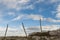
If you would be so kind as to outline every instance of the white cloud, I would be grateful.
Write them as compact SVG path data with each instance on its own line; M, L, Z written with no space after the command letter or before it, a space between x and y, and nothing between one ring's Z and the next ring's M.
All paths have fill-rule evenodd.
M6 5L8 8L16 8L17 0L0 0L2 4Z
M24 8L29 9L34 9L34 5L32 5L34 4L30 5Z
M4 16L1 10L0 11L0 18L2 18Z
M51 4L52 3L60 2L60 0L51 0Z
M48 25L44 27L43 26L43 30L50 30L50 31L59 29L59 27L60 25Z
M21 14L23 15L19 15L11 20L12 21L17 21L22 19L25 20L31 19L32 20L40 20L41 19L43 21L54 22L60 22L60 20L58 20L51 18L46 18L41 15L36 14L38 15L34 14L30 14L30 15Z
M40 17L42 21L46 21L53 22L60 22L60 20L58 20L51 18L44 18L44 17L40 15L31 14L29 15L20 15L13 19L12 20L14 21L22 19L29 19L36 20L40 20Z
M14 9L19 10L25 8L29 8L33 9L34 8L30 5L33 5L37 3L44 2L46 1L42 0L38 0L36 1L32 4L25 7L25 5L30 4L28 3L32 0L0 0L0 2L9 8L16 8ZM55 2L59 2L59 0L50 0L48 1Z
M33 4L29 5L26 4L30 4L28 3L32 1L30 0L0 0L0 2L8 8L15 8L16 10L27 9L33 9L34 8L34 4L41 2L45 0L38 0L34 2L33 3ZM27 5L27 6L26 7L26 5Z
M58 20L51 18L46 18L47 21L52 22L60 22L60 20Z
M37 20L41 20L39 19L44 20L46 19L44 17L40 15L31 14L27 16L28 19Z
M3 16L0 12L0 18Z
M57 11L60 12L60 3L57 7Z
M54 4L52 3L58 4L60 1L60 0L46 0L45 3L48 4Z
M56 17L59 18L60 18L60 13L56 14Z
M44 2L46 0L37 0L32 4L41 3L39 2Z
M4 36L6 28L4 27L0 27L0 33L1 35L0 36ZM8 32L12 32L11 31L16 32L18 30L14 28L8 28ZM8 34L8 33L7 32L7 34ZM12 33L12 34L13 34L14 33ZM10 35L11 35L11 34L10 33Z
M60 0L36 0L33 4L39 3L42 2L49 4L53 3L57 3L60 2Z
M21 4L27 4L25 3L30 2L30 0L18 0L17 2Z
M60 4L59 4L56 9L57 10L56 17L56 18L60 18Z
M3 17L5 16L0 10L0 23L3 22Z
M59 29L60 27L59 28L60 25L45 25L47 26L42 26L43 33L45 31L50 31ZM34 27L29 27L26 29L30 32L40 32L40 26L32 26Z
M16 28L17 27L9 27L11 26L8 27L7 36L25 36L25 35L22 25ZM45 31L50 31L59 29L60 27L59 28L60 25L45 25L47 26L42 26L42 30ZM40 26L34 26L30 27L25 27L27 33L36 32L40 32ZM0 36L4 36L6 29L6 27L1 27L0 25Z
M31 5L25 6L19 6L15 9L18 11L22 9L32 9L33 10L34 9L34 5L32 3Z
M13 27L8 27L7 35L5 36L25 36L24 30L23 30L22 26L17 27L19 28ZM0 36L4 36L6 29L6 27L1 27L0 25Z
M32 14L28 15L24 14L20 14L22 15L19 15L11 20L11 21L15 21L23 19L24 20L30 19L35 20L40 20L40 16L41 18L41 20L46 20L46 18L42 17L44 16Z
M21 20L24 16L25 15L18 15L18 16L12 19L11 21Z
M8 15L13 16L15 16L15 13L13 12L8 12Z
M17 1L17 5L16 9L17 11L23 9L34 9L34 5L33 4L29 5L26 4L30 4L28 3L32 0L19 0Z
M0 1L2 4L5 5L7 8L15 8L16 9L18 7L20 8L22 7L22 5L26 5L30 0L0 0ZM18 5L18 4L20 4ZM19 6L19 5L21 5Z

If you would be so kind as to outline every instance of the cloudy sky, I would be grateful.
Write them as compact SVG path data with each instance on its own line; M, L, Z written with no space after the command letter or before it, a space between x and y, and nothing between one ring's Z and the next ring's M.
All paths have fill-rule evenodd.
M14 36L18 35L21 36L25 35L22 27L22 22L23 22L26 29L27 33L30 33L36 31L36 32L41 30L39 29L40 23L40 17L42 22L42 27L44 31L51 30L55 30L59 28L60 28L60 0L0 0L0 36L4 36L5 28L6 30L6 25L9 24L9 26L7 34L9 36Z

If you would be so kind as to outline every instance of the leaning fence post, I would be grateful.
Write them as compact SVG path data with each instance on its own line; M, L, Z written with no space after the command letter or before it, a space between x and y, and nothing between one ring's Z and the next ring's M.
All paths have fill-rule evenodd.
M5 40L6 38L7 33L8 29L8 23L5 31L4 38L1 40Z
M22 22L22 26L26 36L27 38L27 33L23 23Z

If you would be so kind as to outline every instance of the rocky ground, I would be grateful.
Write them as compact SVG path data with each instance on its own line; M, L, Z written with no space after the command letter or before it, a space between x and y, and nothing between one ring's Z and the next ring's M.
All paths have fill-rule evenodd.
M2 38L0 38L0 40L60 40L60 37L51 37L47 38L45 37L46 38L42 37L44 38L36 37L31 38L19 37L14 38L16 37L9 37L8 39L8 37L4 39Z
M50 31L50 34L53 35L58 35L56 36L50 36L52 37L42 36L43 37L39 36L35 36L29 37L30 36L26 37L22 37L14 36L4 37L0 37L0 40L60 40L60 29L56 30Z

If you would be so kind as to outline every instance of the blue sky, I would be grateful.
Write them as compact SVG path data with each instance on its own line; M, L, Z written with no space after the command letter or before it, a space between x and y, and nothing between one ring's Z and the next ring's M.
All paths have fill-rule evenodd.
M40 17L42 21L42 27L43 27L43 31L45 27L45 30L50 30L51 29L52 30L58 29L60 25L60 0L0 0L0 29L4 32L7 24L9 24L9 30L11 30L17 33L16 34L20 34L21 33L22 36L24 33L22 34L21 32L23 32L20 29L23 29L21 27L23 25L21 24L23 22L25 26L26 30L31 27L31 28L34 28L37 27L39 29L39 25L41 25L39 24L40 23ZM1 35L5 35L0 32ZM8 32L8 36L10 33ZM15 31L17 30L18 32ZM30 29L29 31L31 31ZM33 31L35 31L34 29ZM27 33L29 32L27 31ZM11 34L13 34L13 32ZM21 31L21 32L18 31Z

